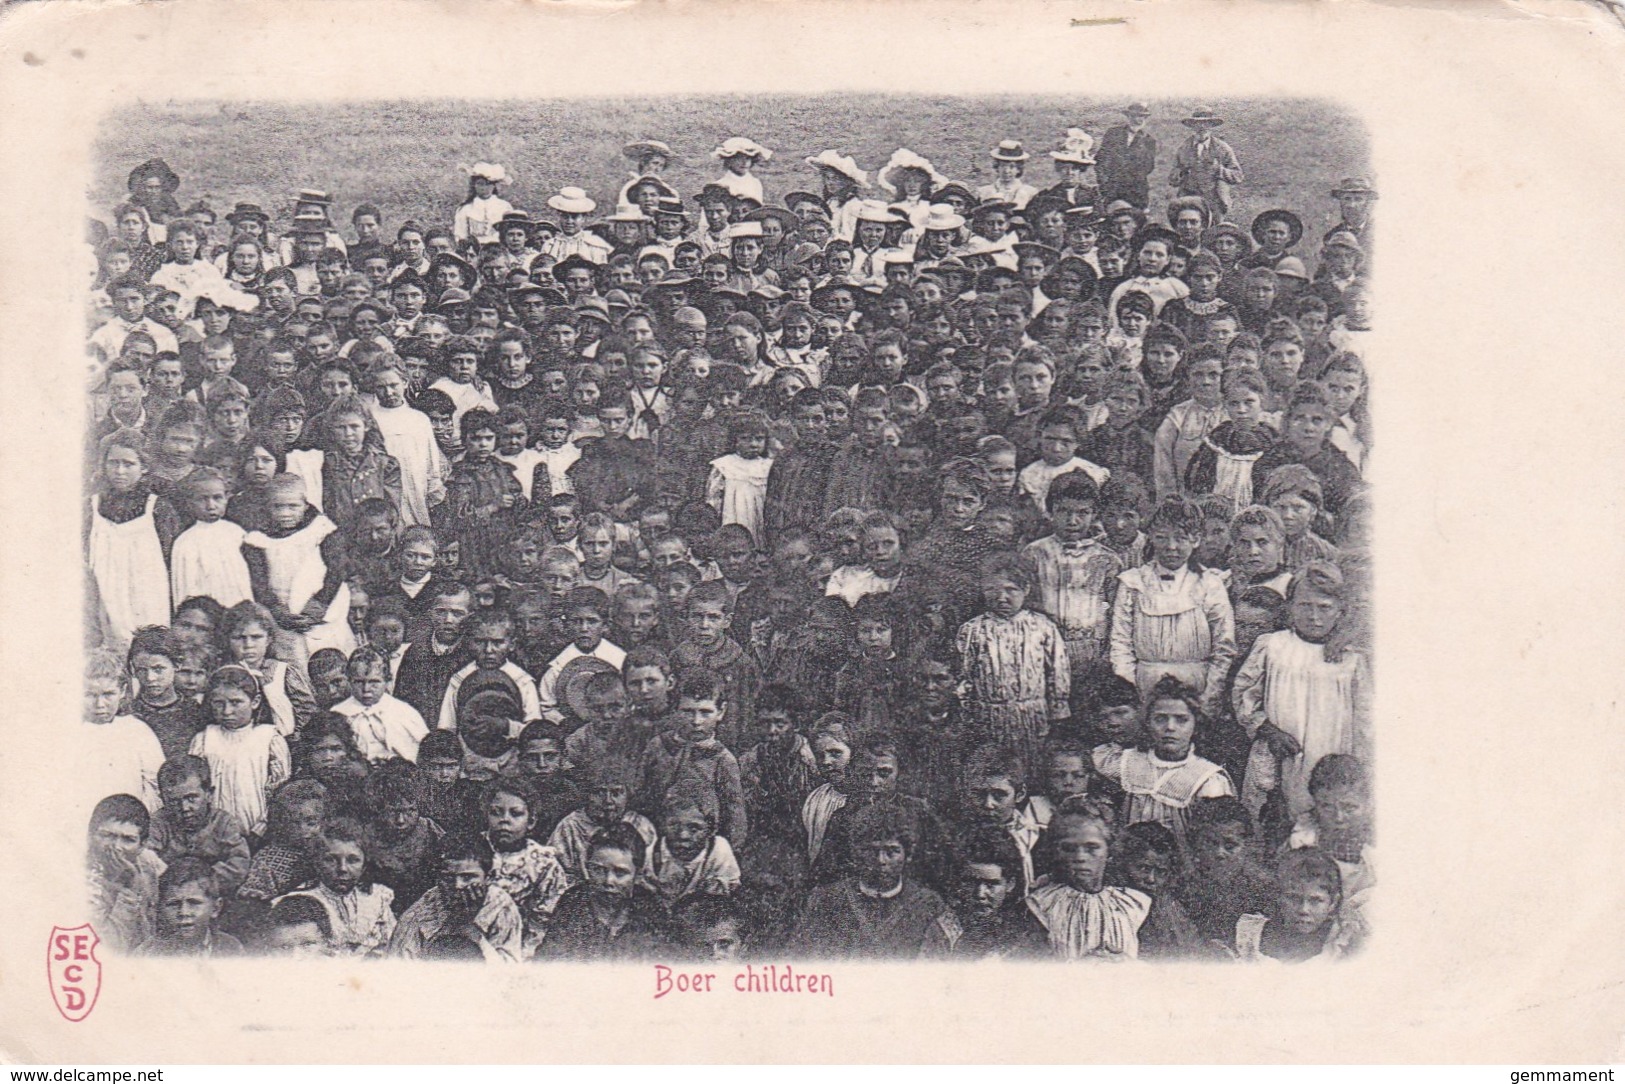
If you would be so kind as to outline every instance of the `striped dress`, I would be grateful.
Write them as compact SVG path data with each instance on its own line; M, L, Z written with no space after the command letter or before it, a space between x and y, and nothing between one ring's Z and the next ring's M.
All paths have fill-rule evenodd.
M968 687L965 703L970 729L984 739L1018 752L1027 764L1036 764L1051 720L1068 718L1071 674L1066 645L1058 628L1046 615L1024 609L1007 620L988 613L977 616L960 627L956 643L963 679Z

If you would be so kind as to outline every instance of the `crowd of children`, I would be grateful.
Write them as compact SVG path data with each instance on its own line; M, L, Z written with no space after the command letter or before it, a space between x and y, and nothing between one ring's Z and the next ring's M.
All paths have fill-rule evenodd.
M971 188L904 148L873 175L836 149L807 154L804 188L770 195L755 171L773 152L737 136L715 148L719 177L696 192L676 187L667 143L632 142L633 179L604 202L571 185L522 210L503 166L469 165L467 198L444 223L391 220L388 206L358 202L344 232L328 192L299 192L290 220L241 202L223 220L174 199L182 180L156 159L131 174L131 197L97 225L85 535L88 657L81 787L94 921L112 944L133 953L381 956L502 961L820 957L1308 961L1358 950L1372 893L1367 332L1372 183L1356 176L1330 187L1326 230L1285 208L1228 221L1247 176L1210 110L1182 118L1192 135L1162 167L1140 102L1100 142L1075 127L1046 156L1007 138L991 150L992 184ZM1167 207L1149 206L1165 168Z

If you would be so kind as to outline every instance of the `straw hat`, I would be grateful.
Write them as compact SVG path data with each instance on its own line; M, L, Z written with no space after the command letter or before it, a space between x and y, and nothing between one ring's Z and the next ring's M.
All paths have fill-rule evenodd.
M487 180L494 184L508 183L512 179L502 165L485 162L478 162L470 166L461 167L472 178L479 178Z
M911 168L923 171L927 175L929 187L938 188L948 183L948 178L936 170L930 161L922 156L906 148L901 148L892 154L889 160L877 173L877 184L886 191L894 194L897 190L895 178L898 171Z
M1013 162L1026 162L1030 157L1019 140L1001 140L991 153L991 157L996 161Z
M546 201L549 207L562 213L591 214L596 208L596 203L579 187L567 186Z
M773 152L750 139L738 136L729 138L711 152L713 157L724 159L742 155L762 161L771 160Z
M662 156L669 161L675 158L673 151L666 143L656 140L637 140L623 145L622 152L624 156L635 161L640 161L651 156Z
M955 212L948 205L931 205L928 210L928 214L919 228L927 232L949 232L961 230L966 225L966 219Z
M1182 125L1194 129L1215 128L1225 124L1225 120L1210 109L1204 107L1194 110L1191 114L1180 121Z
M867 188L869 184L867 172L859 168L854 158L831 149L820 152L816 155L803 158L806 164L827 169L851 179L859 188Z

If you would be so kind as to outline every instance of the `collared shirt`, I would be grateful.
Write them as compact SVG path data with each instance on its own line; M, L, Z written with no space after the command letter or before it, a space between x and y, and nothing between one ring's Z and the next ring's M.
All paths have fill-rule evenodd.
M367 760L374 763L398 757L416 763L418 744L428 734L428 727L416 709L391 695L387 694L375 704L367 707L351 696L331 709L347 719L358 746Z

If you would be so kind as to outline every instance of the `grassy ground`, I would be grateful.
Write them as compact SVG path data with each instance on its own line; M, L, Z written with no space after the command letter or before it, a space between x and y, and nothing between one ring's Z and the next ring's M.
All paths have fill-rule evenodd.
M377 202L386 213L386 227L408 217L448 223L467 186L456 164L483 160L503 163L519 179L506 198L533 212L562 184L582 184L604 206L628 175L620 145L638 136L664 139L682 156L668 172L688 198L717 171L708 151L729 134L748 134L777 153L760 171L770 198L816 183L802 157L833 145L873 172L900 145L924 154L952 179L979 184L991 179L987 152L1000 138L1021 138L1035 155L1028 178L1042 188L1055 181L1042 152L1056 145L1066 127L1082 126L1098 139L1108 125L1121 122L1114 102L1086 99L830 95L705 98L348 103L344 104L172 103L135 106L107 116L98 139L92 200L107 209L123 194L128 169L152 156L163 156L182 177L182 204L203 196L222 214L238 199L259 202L282 220L291 214L290 196L302 186L332 190L342 220L358 202ZM1229 120L1219 134L1234 146L1249 180L1238 190L1231 218L1245 223L1262 208L1286 206L1303 214L1311 229L1336 211L1327 193L1337 178L1369 169L1364 124L1329 102L1296 100L1194 102L1171 100L1155 103L1151 130L1159 142L1159 166L1153 177L1153 202L1165 198L1167 166L1186 131L1176 121L1197 104L1211 105Z

